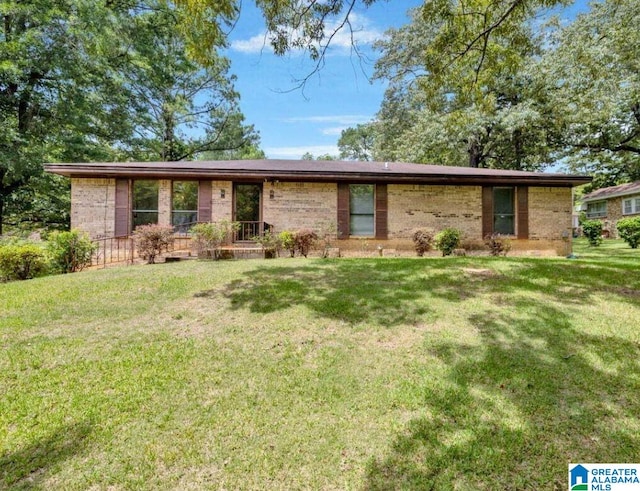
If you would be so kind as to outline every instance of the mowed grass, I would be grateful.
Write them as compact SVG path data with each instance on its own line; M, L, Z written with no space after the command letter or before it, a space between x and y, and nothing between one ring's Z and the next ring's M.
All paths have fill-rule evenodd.
M567 462L638 462L640 458L640 255L618 242L607 241L602 249L590 249L580 241L576 247L577 258L402 258L316 260L292 259L178 263L94 271L0 285L0 489L380 489L567 489Z

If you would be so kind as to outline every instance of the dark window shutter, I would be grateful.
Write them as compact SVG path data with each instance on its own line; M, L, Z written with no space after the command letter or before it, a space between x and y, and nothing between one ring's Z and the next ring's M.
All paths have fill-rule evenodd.
M212 218L212 209L211 205L212 199L212 181L199 181L198 194L198 222L210 222Z
M349 185L346 183L338 183L337 212L337 233L338 239L347 239L350 235L349 231L350 227L349 220L350 222L349 207Z
M130 209L129 202L129 179L116 179L115 206L115 236L118 237L128 236L130 231L129 226Z
M528 210L528 186L517 186L517 239L529 239L529 223L528 219L529 215Z
M387 239L388 233L388 201L387 184L378 184L375 188L375 239Z
M482 187L482 238L493 233L493 187Z

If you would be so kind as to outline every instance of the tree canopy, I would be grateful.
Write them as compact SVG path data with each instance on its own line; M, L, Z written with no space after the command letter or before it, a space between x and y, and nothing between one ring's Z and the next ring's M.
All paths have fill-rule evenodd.
M68 198L61 201L52 197L68 196L68 183L42 173L42 163L59 161L164 160L191 159L206 151L241 151L247 146L258 152L259 137L252 126L246 125L238 104L239 95L234 89L228 60L211 50L206 65L187 56L189 39L181 34L186 13L163 0L88 2L84 0L62 0L54 2L43 0L15 1L0 2L0 15L3 19L0 35L0 204L0 234L7 216L15 226L22 222L45 221L63 226L68 222ZM219 35L214 31L206 35L213 39ZM190 22L196 23L198 17L189 17ZM224 10L221 15L224 19L230 11ZM194 29L193 35L206 34ZM58 210L44 214L43 210Z

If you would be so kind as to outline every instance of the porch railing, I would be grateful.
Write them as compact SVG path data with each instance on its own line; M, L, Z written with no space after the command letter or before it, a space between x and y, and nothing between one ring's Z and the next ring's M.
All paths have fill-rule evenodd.
M133 264L139 256L135 246L135 242L133 238L129 236L113 237L92 240L96 249L92 256L91 266L104 268L108 265L117 264ZM187 235L183 235L175 234L171 243L162 253L168 253L190 249L191 237Z
M257 221L243 221L239 222L239 227L237 231L234 235L234 242L247 242L252 241L256 237L262 237L265 233L273 230L273 226L265 222Z
M124 264L133 264L139 257L135 245L134 239L130 236L123 236L121 237L112 237L97 239L93 240L95 248L92 258L91 266L96 267L105 267L108 265L119 263ZM245 222L239 222L239 229L234 235L234 242L251 242L257 236L261 237L266 232L273 231L273 226L265 222L255 221L247 221ZM175 226L173 240L170 246L163 252L167 253L190 249L191 241L190 228L198 222Z

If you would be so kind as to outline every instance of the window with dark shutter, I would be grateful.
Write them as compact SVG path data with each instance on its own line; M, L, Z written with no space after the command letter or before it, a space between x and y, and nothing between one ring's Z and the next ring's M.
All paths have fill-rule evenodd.
M116 179L115 206L115 220L114 235L117 237L121 237L128 236L130 231L129 224L130 209L129 206L129 179Z
M211 181L199 181L198 198L198 216L197 220L200 222L210 222L212 218L212 209L211 205L212 199L212 185Z

